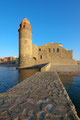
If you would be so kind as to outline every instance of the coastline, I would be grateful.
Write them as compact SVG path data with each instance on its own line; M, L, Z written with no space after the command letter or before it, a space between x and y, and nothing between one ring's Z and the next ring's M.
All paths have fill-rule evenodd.
M18 64L0 64L0 67L18 67Z

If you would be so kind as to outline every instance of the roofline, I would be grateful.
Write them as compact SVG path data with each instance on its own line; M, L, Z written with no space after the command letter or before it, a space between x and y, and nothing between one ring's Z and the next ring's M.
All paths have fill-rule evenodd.
M47 43L50 44L59 44L64 45L61 43L56 43L50 42L52 43ZM40 47L46 45L48 44L45 44L43 45L37 46Z

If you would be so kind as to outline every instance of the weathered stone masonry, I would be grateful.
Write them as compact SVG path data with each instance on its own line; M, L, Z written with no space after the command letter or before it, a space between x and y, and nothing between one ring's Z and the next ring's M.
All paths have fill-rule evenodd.
M62 47L64 46L61 44L57 44L52 42L48 44L43 45L38 47L37 46L36 44L32 44L32 27L28 19L25 18L20 25L20 29L18 30L19 32L19 60L20 62L19 66L22 67L26 67L38 64L48 63L57 64L57 65L62 64L77 64L76 61L73 60L73 52L72 50L68 50Z
M0 120L79 120L79 119L76 112L75 108L73 104L69 98L69 97L59 78L57 73L55 72L37 72L36 74L29 78L23 81L14 87L12 88L8 91L6 93L0 94Z

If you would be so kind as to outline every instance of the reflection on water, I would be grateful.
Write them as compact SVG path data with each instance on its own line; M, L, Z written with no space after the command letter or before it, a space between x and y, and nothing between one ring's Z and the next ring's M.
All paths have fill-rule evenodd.
M63 83L63 84L68 83L73 84L74 80L74 76L69 76L71 75L67 76L69 75L61 75L60 77Z
M19 71L19 79L22 80L23 80L35 74L35 73L39 71L39 69L22 69L20 70Z
M40 70L38 69L23 69L19 70L14 67L0 67L0 93L2 93L6 91L10 88L14 86L23 80L31 76L37 72L38 71ZM80 76L76 76L64 75L60 75L60 79L61 79L68 93L68 94L70 97L72 101L75 106L79 117L80 117Z
M0 93L2 93L6 91L10 88L14 86L23 80L31 76L37 72L38 71L40 70L38 69L23 69L19 70L14 67L0 67Z
M19 79L18 69L17 71L15 68L16 67L0 67L0 93L2 93L6 91L10 88L14 86L18 83L20 82Z
M68 93L68 94L70 97L72 101L75 106L79 117L80 117L80 76L72 76L68 75L64 76L65 75L60 75L60 78L66 89Z

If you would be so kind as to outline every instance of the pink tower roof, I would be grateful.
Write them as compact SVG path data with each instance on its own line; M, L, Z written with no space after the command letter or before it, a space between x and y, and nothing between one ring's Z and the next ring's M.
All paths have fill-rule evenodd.
M29 20L26 18L21 22L23 23L24 22L28 24L30 24Z

